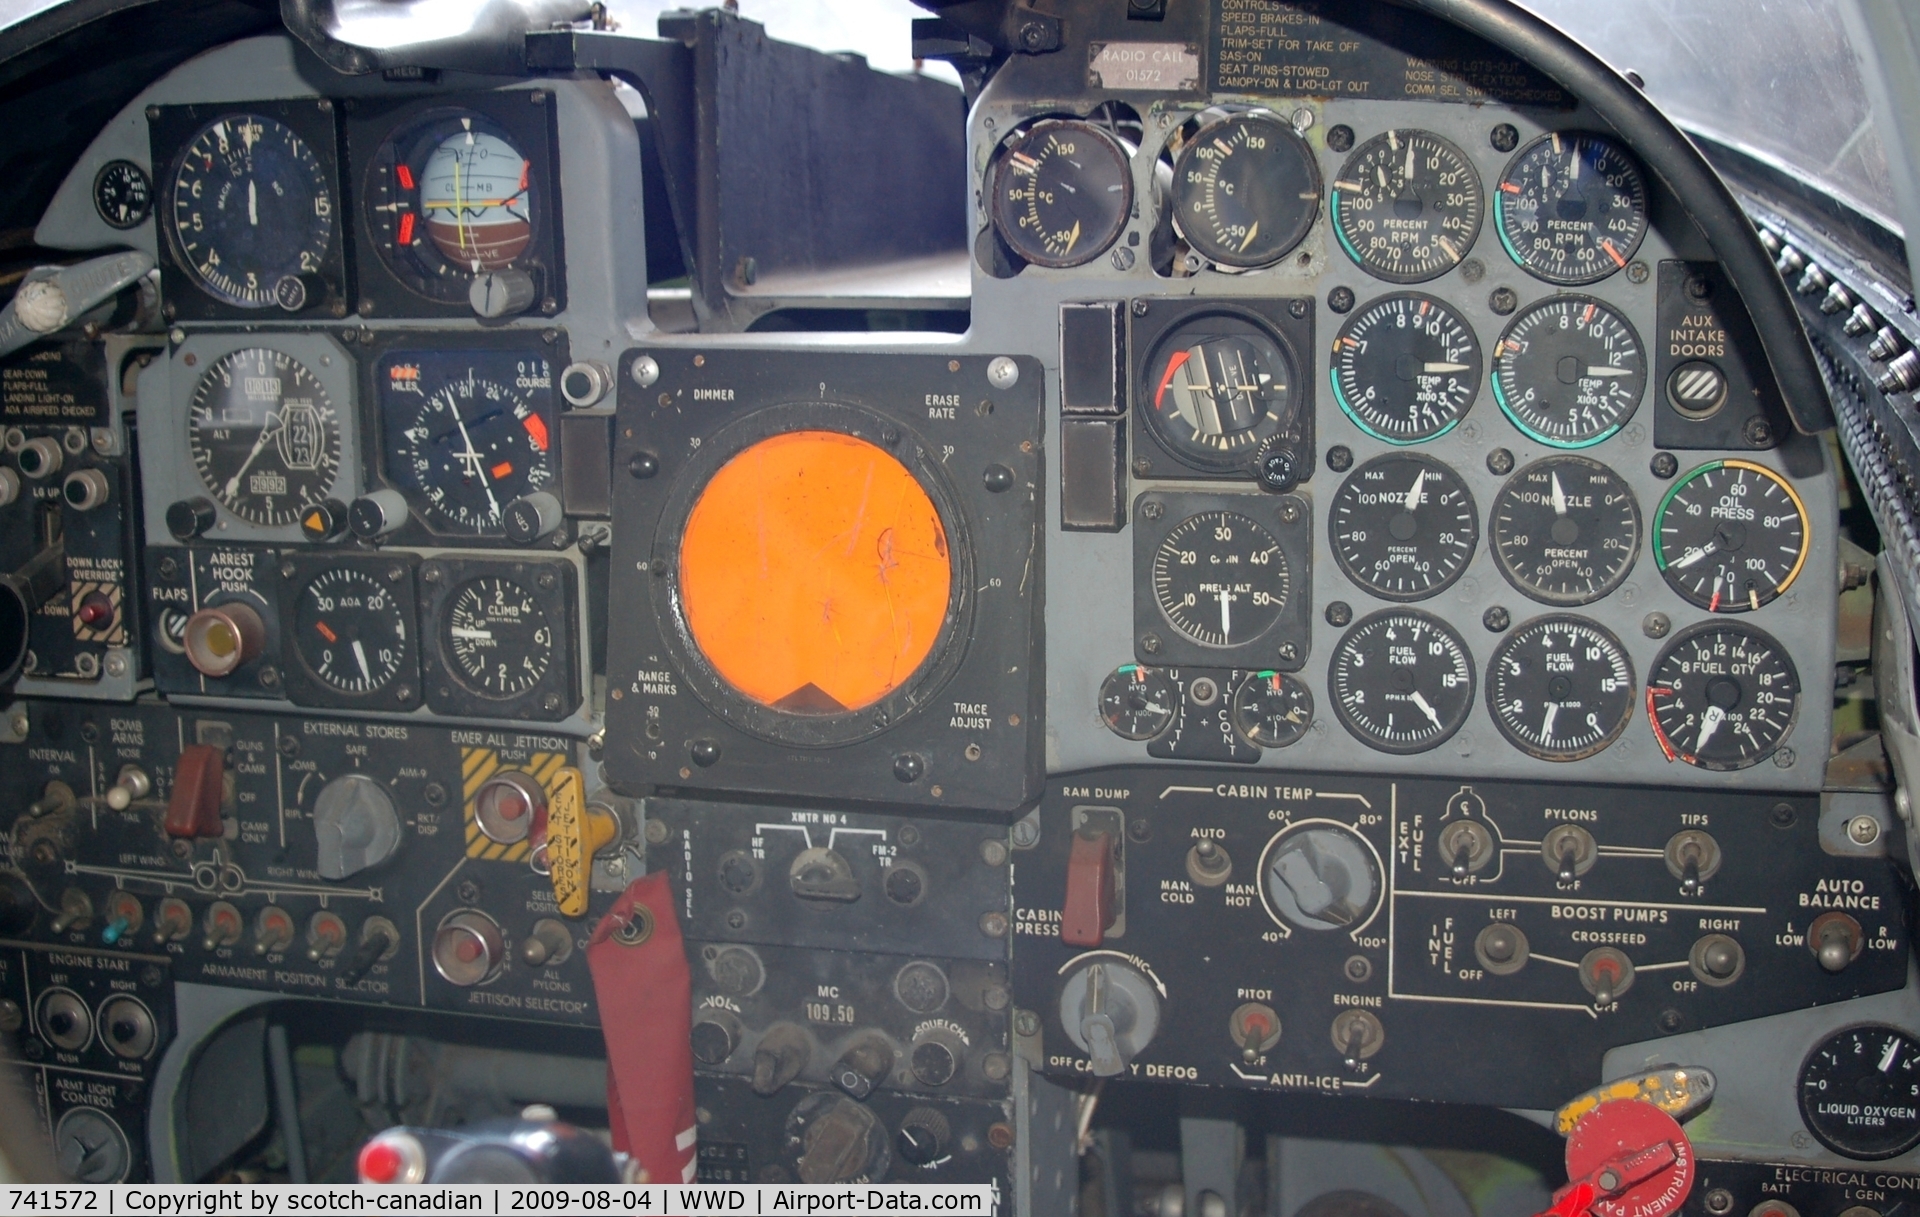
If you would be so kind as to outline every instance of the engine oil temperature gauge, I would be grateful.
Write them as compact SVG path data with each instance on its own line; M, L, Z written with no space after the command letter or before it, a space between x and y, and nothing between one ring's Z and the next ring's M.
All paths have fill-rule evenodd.
M1216 264L1235 269L1267 266L1289 253L1309 231L1318 212L1322 179L1312 151L1293 129L1269 112L1235 114L1201 127L1181 150L1173 171L1170 209L1176 229L1197 252Z
M1115 136L1088 121L1051 119L1038 122L1003 145L993 176L991 212L995 230L1008 247L1029 263L1047 268L1067 268L1082 265L1103 253L1123 231L1132 210L1133 186L1129 149Z

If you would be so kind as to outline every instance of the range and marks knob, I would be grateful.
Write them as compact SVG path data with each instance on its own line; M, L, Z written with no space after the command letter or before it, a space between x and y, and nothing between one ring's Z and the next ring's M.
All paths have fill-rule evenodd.
M319 845L317 868L323 879L340 880L387 860L399 846L400 824L391 796L377 781L362 774L347 774L329 781L316 798L312 820Z
M1090 1071L1097 1076L1116 1076L1125 1072L1127 1064L1151 1042L1157 1032L1160 1019L1160 999L1152 982L1134 967L1112 959L1093 958L1071 973L1062 987L1059 1005L1060 1020L1069 1038L1090 1059Z

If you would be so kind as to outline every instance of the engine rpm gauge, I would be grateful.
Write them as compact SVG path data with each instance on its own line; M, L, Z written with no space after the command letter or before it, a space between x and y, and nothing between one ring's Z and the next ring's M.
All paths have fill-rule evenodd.
M1207 646L1238 647L1259 638L1279 619L1289 596L1289 574L1285 557L1272 533L1250 517L1226 510L1195 514L1175 526L1156 549L1151 574L1153 597L1168 621L1185 635Z
M1539 138L1514 156L1495 193L1495 223L1509 255L1528 272L1550 283L1569 286L1596 282L1627 266L1648 228L1647 191L1643 177L1631 158L1613 141L1594 134L1554 132Z
M1503 735L1520 750L1545 761L1572 761L1591 756L1611 744L1625 728L1633 712L1634 679L1631 662L1618 638L1599 624L1576 616L1556 615L1525 622L1504 639L1488 664L1486 696L1490 713Z
M1201 127L1182 149L1174 165L1170 213L1179 232L1196 251L1219 265L1235 268L1264 267L1289 253L1307 233L1318 213L1321 179L1314 154L1290 126L1265 111L1227 117Z
M307 668L324 685L339 693L361 695L379 692L397 676L411 655L412 627L391 588L360 568L340 565L320 572L296 593L294 632L296 647Z
M1119 667L1105 679L1100 692L1099 707L1101 718L1109 730L1124 739L1137 741L1151 739L1161 734L1172 721L1179 703L1179 692L1173 681L1163 670L1136 664L1127 664Z
M1514 425L1538 442L1569 450L1591 446L1616 433L1637 408L1647 381L1647 355L1638 335L1624 316L1595 298L1567 293L1549 297L1519 312L1493 349L1493 390L1497 401Z
M1336 492L1328 520L1333 553L1350 579L1383 600L1412 601L1434 596L1463 575L1478 541L1478 512L1467 486L1449 466L1428 457L1396 453L1374 459L1355 470Z
M1036 123L1004 145L994 174L991 212L995 229L1008 246L1028 262L1051 269L1079 266L1099 256L1119 236L1131 213L1134 195L1129 150L1114 136L1087 121L1053 119Z
M1297 677L1270 670L1255 673L1242 682L1234 692L1232 703L1232 719L1235 726L1250 742L1265 748L1280 748L1293 744L1303 737L1312 723L1314 708L1311 692Z
M1628 484L1611 468L1580 456L1564 455L1540 460L1514 474L1496 496L1491 512L1490 547L1504 576L1525 595L1548 604L1577 605L1596 601L1618 587L1630 571L1640 547L1642 528L1640 509Z
M1432 439L1451 431L1470 408L1478 392L1482 370L1481 352L1471 326L1445 302L1420 293L1404 293L1382 297L1359 310L1343 325L1333 345L1331 380L1334 393L1344 412L1367 433L1390 443L1406 445Z
M1649 676L1645 702L1655 735L1667 758L1715 771L1744 770L1774 754L1790 732L1797 713L1800 688L1796 669L1783 647L1769 635L1742 624L1707 622L1682 632L1662 653Z
M1773 601L1793 584L1806 562L1811 536L1809 517L1803 501L1783 477L1762 465L1732 458L1703 465L1679 479L1662 500L1655 518L1654 554L1667 583L1689 601L1714 613L1749 612Z
M1455 734L1466 721L1474 696L1474 663L1464 641L1449 625L1428 613L1410 609L1388 609L1361 619L1338 641L1329 670L1329 691L1341 722L1359 741L1379 751L1403 755L1429 751Z
M226 304L254 310L278 305L292 312L307 307L310 294L304 277L320 274L334 240L335 203L330 182L313 148L286 124L265 115L236 112L206 125L188 141L175 164L170 189L170 229L186 270L203 290Z
M239 349L220 358L200 377L189 406L189 451L202 481L219 502L241 519L264 526L293 525L305 508L325 500L340 469L342 441L334 405L313 372L293 356L269 347Z
M1331 208L1339 241L1349 256L1372 275L1398 284L1430 280L1455 267L1465 256L1479 233L1485 206L1482 182L1466 155L1454 144L1429 131L1392 129L1366 142L1349 157L1332 186Z
M1799 1077L1799 1107L1807 1128L1829 1149L1853 1159L1870 1161L1894 1157L1920 1145L1920 1040L1891 1026L1867 1025L1839 1032L1821 1043L1804 1062Z
M521 696L540 682L555 659L553 628L537 598L520 584L501 576L485 576L471 580L453 592L442 627L442 646L451 659L455 677L471 692L484 698L503 699Z
M1236 312L1200 313L1172 329L1153 347L1146 364L1145 400L1138 404L1156 438L1183 462L1209 472L1244 469L1262 443L1295 426L1295 364L1289 347L1275 333Z

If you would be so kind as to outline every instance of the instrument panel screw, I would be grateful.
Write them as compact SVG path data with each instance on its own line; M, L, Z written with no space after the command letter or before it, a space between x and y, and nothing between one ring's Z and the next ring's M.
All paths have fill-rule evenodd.
M1002 464L995 463L987 466L983 473L983 486L991 493L1001 493L1013 486L1014 474L1012 469Z
M1774 805L1769 814L1770 821L1775 827L1784 829L1790 827L1796 822L1797 816L1795 809L1790 803L1780 802Z
M284 757L293 758L298 756L301 751L300 737L292 734L283 734L278 737L276 744L277 751ZM444 800L444 789L441 794ZM431 797L429 793L429 800L431 803Z
M1357 983L1363 982L1371 978L1372 970L1372 964L1366 957L1357 955L1348 958L1344 965L1344 973L1348 980Z
M447 788L440 782L430 782L423 789L423 797L428 806L436 808L443 806L447 802L448 793Z
M1647 614L1642 623L1643 632L1650 638L1656 639L1665 637L1671 630L1672 626L1670 618L1664 613L1656 611Z
M1491 632L1497 633L1505 631L1511 624L1510 612L1503 606L1494 606L1486 609L1482 619L1484 627Z
M1325 619L1329 625L1338 628L1344 627L1352 621L1353 613L1350 605L1341 601L1333 601L1328 604L1324 613Z
M1310 309L1310 302L1304 299L1297 298L1289 302L1289 315L1296 319L1302 319L1306 317Z
M1005 864L1008 856L1007 843L997 840L987 840L981 844L981 857L984 864L990 867L998 867Z
M280 675L275 667L271 665L265 665L259 670L258 681L263 688L273 689L278 687L280 683Z
M1489 297L1489 307L1494 313L1504 316L1514 312L1518 305L1518 295L1512 288L1503 286L1494 290Z
M1743 429L1743 434L1748 443L1754 446L1765 446L1772 441L1773 435L1770 423L1765 418L1753 417L1748 420Z
M1297 132L1304 134L1315 124L1316 116L1310 108L1300 107L1291 114L1291 121Z
M1493 127L1489 134L1490 144L1496 150L1504 153L1514 151L1519 141L1519 134L1515 125L1502 123Z
M896 428L889 426L882 429L880 438L886 447L896 447L900 441L900 433Z
M1132 314L1138 317L1142 317L1147 314L1149 307L1149 302L1144 299L1135 299L1131 305Z
M1129 839L1137 843L1144 843L1151 839L1152 832L1150 822L1143 817L1137 817L1130 821L1127 828Z
M1684 1019L1680 1011L1671 1007L1662 1011L1657 1018L1657 1023L1661 1031L1670 1034L1678 1032L1684 1025Z
M1344 314L1350 311L1355 306L1356 300L1355 294L1351 288L1343 286L1334 287L1329 293L1327 300L1329 309L1336 314Z
M1148 633L1141 637L1140 646L1143 651L1149 654L1157 654L1162 648L1162 641L1156 634Z
M537 586L542 590L551 590L557 584L557 577L552 571L544 571L539 574L536 580Z
M1011 838L1016 848L1030 848L1037 843L1040 834L1037 822L1031 819L1023 819L1012 824Z
M1462 280L1469 284L1477 284L1485 277L1486 269L1484 262L1477 258L1469 258L1460 263L1460 272Z
M947 369L951 372L958 372L961 366L960 361L955 359L949 361Z
M561 707L561 700L558 694L548 693L542 699L541 704L543 711L550 713L557 712Z
M1355 134L1352 128L1345 124L1337 124L1328 129L1326 135L1326 142L1329 149L1335 152L1345 152L1350 150L1354 144Z
M1032 1011L1026 1010L1021 1010L1016 1013L1014 1022L1016 1031L1019 1035L1031 1037L1040 1033L1040 1021L1038 1015Z
M1858 815L1848 821L1846 827L1848 838L1856 844L1864 846L1870 845L1878 839L1880 834L1880 825L1873 817L1866 815Z
M1136 477L1147 477L1152 471L1152 464L1146 457L1135 458L1132 464L1132 470Z
M80 734L83 741L90 744L99 742L99 728L92 720L82 722L80 729ZM1863 819L1873 824L1869 817L1857 817L1857 819ZM1877 836L1877 824L1875 827Z
M978 743L969 743L965 748L963 754L966 760L970 762L976 762L981 759L983 752Z
M1717 1217L1729 1213L1733 1210L1735 1203L1734 1197L1727 1189L1717 1188L1710 1191L1704 1199L1704 1206L1707 1211Z
M1773 754L1773 762L1776 768L1785 769L1793 767L1797 760L1797 755L1793 749L1788 747L1782 747Z
M456 893L458 898L462 903L469 904L475 903L479 898L481 893L479 885L471 880L465 880L458 885Z
M1678 458L1671 452L1658 452L1650 459L1649 468L1653 475L1663 480L1670 479L1676 475L1678 467Z
M1644 260L1635 260L1627 266L1626 275L1629 282L1636 284L1643 284L1648 281L1650 274L1649 268Z
M1164 505L1156 500L1149 500L1142 505L1141 512L1144 519L1151 520L1159 520L1164 514Z
M748 921L747 915L741 910L733 910L726 915L726 923L729 928L737 931L745 928Z
M1293 662L1299 658L1299 650L1296 644L1292 642L1281 643L1276 654L1284 661Z
M1003 912L991 911L982 915L979 924L981 932L987 937L997 939L1002 938L1006 935L1008 928L1008 921L1006 916Z
M1018 382L1020 373L1017 361L1005 356L997 356L988 363L987 378L992 387L1003 390L1013 388Z
M1489 471L1498 476L1504 476L1513 470L1516 461L1510 450L1502 447L1493 450L1489 453L1486 462Z
M1351 449L1344 445L1334 445L1327 450L1326 461L1329 470L1337 473L1347 471L1353 464L1353 454Z
M650 845L660 845L666 843L670 836L670 829L666 823L657 819L649 819L646 823L644 833L646 842Z
M648 388L658 380L660 373L660 365L653 356L643 355L636 358L629 367L629 374L634 383L641 388Z
M1134 250L1126 246L1122 245L1116 247L1110 256L1111 263L1117 271L1129 271L1134 264L1136 257Z

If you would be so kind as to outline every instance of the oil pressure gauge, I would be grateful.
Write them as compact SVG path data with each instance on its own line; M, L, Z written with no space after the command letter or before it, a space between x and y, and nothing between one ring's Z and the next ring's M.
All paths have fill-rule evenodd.
M1810 518L1802 500L1782 476L1754 462L1731 459L1701 465L1674 484L1662 501L1656 515L1654 544L1655 560L1670 586L1691 602L1712 612L1735 613L1756 610L1776 599L1792 585L1805 565L1811 540Z
M1173 224L1192 248L1215 264L1235 269L1266 266L1285 256L1305 237L1318 212L1322 180L1312 151L1290 126L1268 112L1257 111L1219 119L1202 126L1183 147L1175 163L1171 199Z
M1800 1111L1809 1130L1832 1151L1857 1160L1879 1160L1897 1156L1920 1144L1920 1039L1888 1025L1867 1025L1840 1032L1821 1043L1802 1065L1798 1086Z
M1028 262L1042 267L1067 268L1084 264L1102 254L1120 234L1130 216L1134 197L1129 149L1120 140L1094 124L1078 120L1048 119L1035 124L1004 145L993 176L991 212L995 230L1008 247Z

